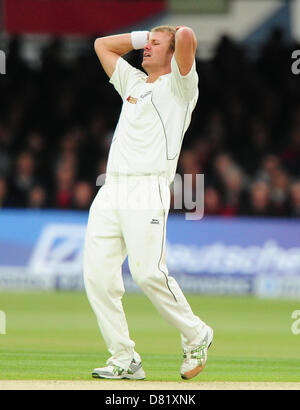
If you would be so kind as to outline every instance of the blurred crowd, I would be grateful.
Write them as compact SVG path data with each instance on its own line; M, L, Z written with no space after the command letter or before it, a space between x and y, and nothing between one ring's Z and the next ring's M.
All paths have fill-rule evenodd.
M221 38L211 61L197 60L200 96L192 118L191 125L185 137L178 167L179 174L205 174L204 209L206 215L234 215L300 217L300 75L293 75L291 71L291 50L300 49L298 44L286 44L282 34L278 28L257 52L255 57L248 54L246 48L226 37ZM12 38L7 57L7 74L0 77L0 208L10 207L39 209L46 208L88 210L97 190L96 179L99 174L105 173L107 157L112 136L117 123L122 101L109 82L94 53L92 39L88 52L84 52L71 62L64 58L60 39L55 39L42 51L40 67L33 67L20 57L20 38ZM132 65L140 68L141 53L134 51L126 57Z

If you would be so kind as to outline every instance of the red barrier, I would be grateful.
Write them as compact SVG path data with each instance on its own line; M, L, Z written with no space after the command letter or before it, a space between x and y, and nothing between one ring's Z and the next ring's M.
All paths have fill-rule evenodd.
M4 0L4 24L6 32L14 34L29 33L75 34L90 35L109 32L137 23L138 21L152 17L166 9L166 0L69 0Z

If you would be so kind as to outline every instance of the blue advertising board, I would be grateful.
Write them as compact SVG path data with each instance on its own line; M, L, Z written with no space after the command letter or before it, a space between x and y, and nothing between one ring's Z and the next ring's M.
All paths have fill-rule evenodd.
M186 221L184 215L169 215L167 230L167 261L170 275L175 277L184 291L217 294L245 294L250 293L263 296L288 297L300 298L300 221L284 219L206 217L198 221ZM0 210L0 289L24 288L55 289L83 289L82 270L83 246L88 212L60 211ZM126 261L123 268L125 286L128 291L138 291L137 286L133 283Z

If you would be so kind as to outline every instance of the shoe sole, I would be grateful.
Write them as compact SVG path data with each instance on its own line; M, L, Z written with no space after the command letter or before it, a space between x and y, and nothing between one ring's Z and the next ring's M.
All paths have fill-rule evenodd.
M142 377L135 377L134 375L122 376L110 376L102 375L93 372L92 375L93 378L102 379L119 380L123 379L132 380L143 380L147 377L146 376Z
M183 376L181 373L181 378L185 380L191 379L198 375L198 374L202 372L205 367L207 360L206 360L204 364L201 365L203 366L198 366L191 370L183 374ZM207 349L208 349L211 347L213 338L213 331L211 328L212 332L212 338L210 343Z

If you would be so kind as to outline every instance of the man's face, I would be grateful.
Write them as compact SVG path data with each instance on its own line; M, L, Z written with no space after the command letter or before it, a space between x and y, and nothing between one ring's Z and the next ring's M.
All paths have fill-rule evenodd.
M148 70L162 69L169 66L173 53L169 48L171 38L171 34L167 32L155 32L151 33L148 41L144 48L142 67L148 72Z

